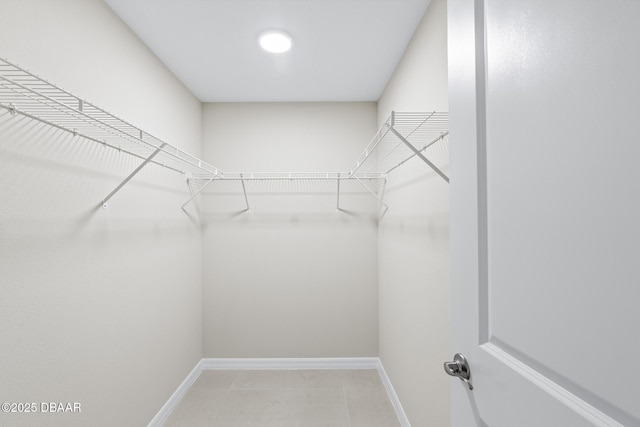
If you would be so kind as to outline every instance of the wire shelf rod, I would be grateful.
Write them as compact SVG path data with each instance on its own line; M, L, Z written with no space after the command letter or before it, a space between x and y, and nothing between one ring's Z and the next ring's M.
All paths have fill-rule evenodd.
M431 146L437 142L441 140L443 140L448 136L448 132L445 132L440 136L433 140L433 141L426 145L422 148L418 150L421 153ZM396 169L408 161L417 156L417 155L418 154L414 153L410 155L410 156L398 163L390 169L385 172L389 173Z
M57 113L62 115L65 119L61 120L56 116L55 118L56 122L44 118L39 115L29 113L14 106L1 104L0 105L12 112L18 112L25 116L42 122L77 135L79 134L88 139L137 157L143 159L147 156L135 153L122 147L111 144L106 141L106 138L100 139L94 136L89 135L85 130L80 131L77 127L73 128L62 126L59 122L78 124L70 118L68 113L56 108ZM170 149L175 149L175 154L165 149L162 150L165 154L174 157L183 163L187 163L196 168L207 171L207 169L202 167L201 164L196 164L190 159L181 158L180 154L197 159L189 154L158 140L161 146L169 146ZM109 130L102 128L107 134L100 133L99 136L107 136L112 135L129 141L135 143L138 141L144 142L148 147L157 147L139 138L135 138L135 140L131 140L131 137L125 138L120 135ZM160 165L164 167L169 167L176 172L185 173L185 171L175 167L171 167L163 163L154 161L153 163ZM220 173L215 167L213 171L208 171L211 173ZM79 118L74 115L73 117L86 123L86 120ZM95 123L88 123L95 127ZM143 132L139 131L142 137Z
M8 89L18 94L26 97L38 103L35 107L30 106L30 109L36 109L35 114L30 114L15 107L11 107L8 109L18 111L22 114L34 119L37 119L50 125L54 125L53 121L45 119L37 114L42 111L44 114L51 115L52 111L44 107L54 108L53 112L56 122L74 123L78 126L81 125L74 120L79 120L91 126L91 130L100 129L105 132L99 135L108 137L110 135L127 140L138 145L143 142L145 149L159 147L142 139L145 134L141 129L130 126L137 131L140 136L133 136L123 130L111 125L105 121L100 121L61 102L45 97L45 99L53 101L54 105L44 104L40 101L25 93L16 91L10 87ZM147 134L148 137L158 142L159 146L168 148L161 151L165 154L174 157L184 163L187 163L196 168L208 171L215 174L220 172L217 168L213 167L213 171L201 166L202 162L198 159L183 151L169 144L163 142L152 136ZM122 151L122 147L109 144L102 140L89 136L86 130L82 132L84 137ZM66 127L67 130L75 134L79 133L77 128L70 129ZM175 168L170 168L181 173L186 171ZM147 158L139 153L136 157L143 158ZM57 107L62 105L67 110L63 110ZM167 166L162 163L157 162L152 162L160 165ZM81 112L83 116L78 117L77 112ZM133 154L130 150L125 150L129 154ZM100 126L103 122L107 127ZM60 126L55 126L61 129L65 128ZM112 118L114 122L119 119ZM193 161L198 160L198 165ZM172 148L174 152L169 151ZM86 120L88 117L90 121Z
M106 207L106 203L127 183L138 173L150 162L151 162L154 157L161 152L163 146L160 146L147 158L132 172L110 193L104 198L102 202L104 207Z
M254 173L241 173L242 176L230 173L226 173L219 178L222 181L303 181L313 180L320 181L357 180L355 179L366 180L382 180L386 179L385 174L362 174L350 176L346 173L334 173L330 175L320 174L317 176L300 176L293 173L290 174L284 173L276 175L266 175L262 176ZM207 178L199 178L203 180Z
M57 119L59 114L67 115L70 124L76 120L98 128L102 132L112 132L114 136L140 145L146 149L156 150L159 146L164 147L161 154L174 158L180 163L185 163L194 168L210 173L217 174L222 173L219 169L185 152L146 133L140 129L92 104L87 102L4 59L0 59L0 84L4 91L10 91L21 97L28 99L28 108L38 108L38 113L44 115L53 114ZM54 122L43 117L41 121L50 124ZM83 131L85 137L93 140L97 139L86 135L87 131ZM155 143L142 139L143 135ZM171 169L187 173L173 166ZM31 114L30 118L36 118L36 114ZM146 156L138 154L137 157L146 158ZM4 95L3 91L0 91L0 95Z
M11 87L3 85L3 86L19 95L24 96L32 100L55 110L66 115L100 128L105 131L109 131L115 135L113 136L133 138L127 132L110 125L105 121L101 121L87 114L82 110L78 110L62 102L45 95L40 92L36 92L7 78L0 76L4 80L29 92L24 92L18 91ZM45 103L40 100L35 98L32 94L34 94L52 103L52 104ZM140 142L150 145L144 141L140 140ZM106 128L101 125L106 124Z
M50 126L67 132L83 138L111 148L123 153L127 154L145 161L146 157L127 150L119 146L112 145L104 141L71 129L65 127L37 116L34 116L30 114L12 107L0 103L0 107L24 116L31 119L41 122ZM150 162L179 173L183 173L182 171L165 164L153 160Z
M128 150L119 146L116 146L104 141L82 133L76 130L70 129L37 116L32 115L16 108L0 103L0 107L24 116L31 119L35 120L53 127L94 142L132 156L142 160L146 160L146 157ZM150 162L157 165L174 171L180 173L184 173L184 172L168 165L154 160Z
M378 145L384 138L387 134L391 128L388 119L380 128L376 133L361 155L358 158L355 163L350 170L349 175L355 174L358 170L375 150Z
M403 136L407 139L408 139L419 129L437 113L435 111L429 114L419 123L417 127L406 135ZM393 114L395 119L395 112L392 112L392 116Z
M402 142L397 142L395 146L385 153L382 157L383 158L379 158L374 167L374 169L378 169L383 162L395 152L398 148L402 146Z

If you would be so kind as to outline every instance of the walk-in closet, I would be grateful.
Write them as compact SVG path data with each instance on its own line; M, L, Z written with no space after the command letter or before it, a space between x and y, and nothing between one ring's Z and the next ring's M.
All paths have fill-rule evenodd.
M435 427L527 427L640 426L640 398L633 380L633 361L638 360L640 217L639 133L640 5L639 1L429 0L0 0L0 426Z
M449 253L448 240L449 145L447 93L446 1L435 0L390 2L184 1L0 1L0 327L2 331L0 396L13 407L0 414L2 426L284 425L387 426L449 425L449 379L441 370L449 354ZM288 30L293 44L290 53L263 52L256 39L262 30ZM332 28L343 36L359 15L364 19L338 47ZM208 64L221 72L204 79L196 75ZM368 45L362 37L374 26L375 36ZM234 53L223 47L225 40L243 50ZM251 55L259 57L259 71L247 61ZM188 44L189 37L207 40L209 44ZM181 58L181 67L166 59Z

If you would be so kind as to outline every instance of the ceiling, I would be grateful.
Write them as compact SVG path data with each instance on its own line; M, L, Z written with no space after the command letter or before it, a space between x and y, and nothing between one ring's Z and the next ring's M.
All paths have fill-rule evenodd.
M377 101L427 8L430 0L104 0L184 84L203 102ZM289 52L278 54L267 53L259 47L257 37L265 29L282 29L293 37L293 47Z

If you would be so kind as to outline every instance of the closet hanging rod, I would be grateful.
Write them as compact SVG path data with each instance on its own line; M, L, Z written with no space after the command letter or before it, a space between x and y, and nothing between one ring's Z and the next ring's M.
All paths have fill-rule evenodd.
M76 123L71 120L67 121L61 120L56 117L55 122L19 109L12 103L8 105L0 102L0 107L4 108L14 115L20 114L21 115L67 132L72 134L114 149L120 152L125 153L143 160L148 159L143 155L139 154L125 148L110 143L105 139L99 139L89 134L89 132L85 133L76 127L72 128L64 126L62 123ZM202 164L197 164L193 161L180 157L181 154L192 158L198 160L198 159L177 148L165 143L161 143L159 147L156 147L152 144L148 144L150 148L160 148L166 146L175 150L174 154L165 149L161 150L166 154L180 161L184 164L188 164L202 171L207 171L215 175L223 173L215 168L213 171L208 168L206 163L199 161ZM150 162L179 173L186 174L184 170L159 161L151 160ZM138 140L147 144L147 141ZM149 135L150 138L155 138Z
M18 110L13 106L0 103L0 107L4 108L13 114L19 114L29 118L59 129L103 145L140 159L144 161L146 158L140 155L122 148L110 144L81 133L76 130L72 130L58 124L22 111ZM158 162L151 161L152 163L174 171L179 173L183 173L182 171Z
M297 172L257 173L253 172L232 173L226 172L220 177L220 181L257 181L280 180L284 181L291 180L358 180L375 180L386 179L386 174L382 173L363 173L351 175L347 172L325 172L311 173ZM207 179L203 177L198 179Z

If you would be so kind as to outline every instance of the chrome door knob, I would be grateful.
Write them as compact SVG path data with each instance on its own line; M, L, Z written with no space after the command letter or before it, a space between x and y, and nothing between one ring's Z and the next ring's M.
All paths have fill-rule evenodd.
M451 362L444 362L444 370L448 375L460 378L468 387L470 391L474 389L470 381L470 369L466 357L462 353L458 353L454 355L454 360Z

